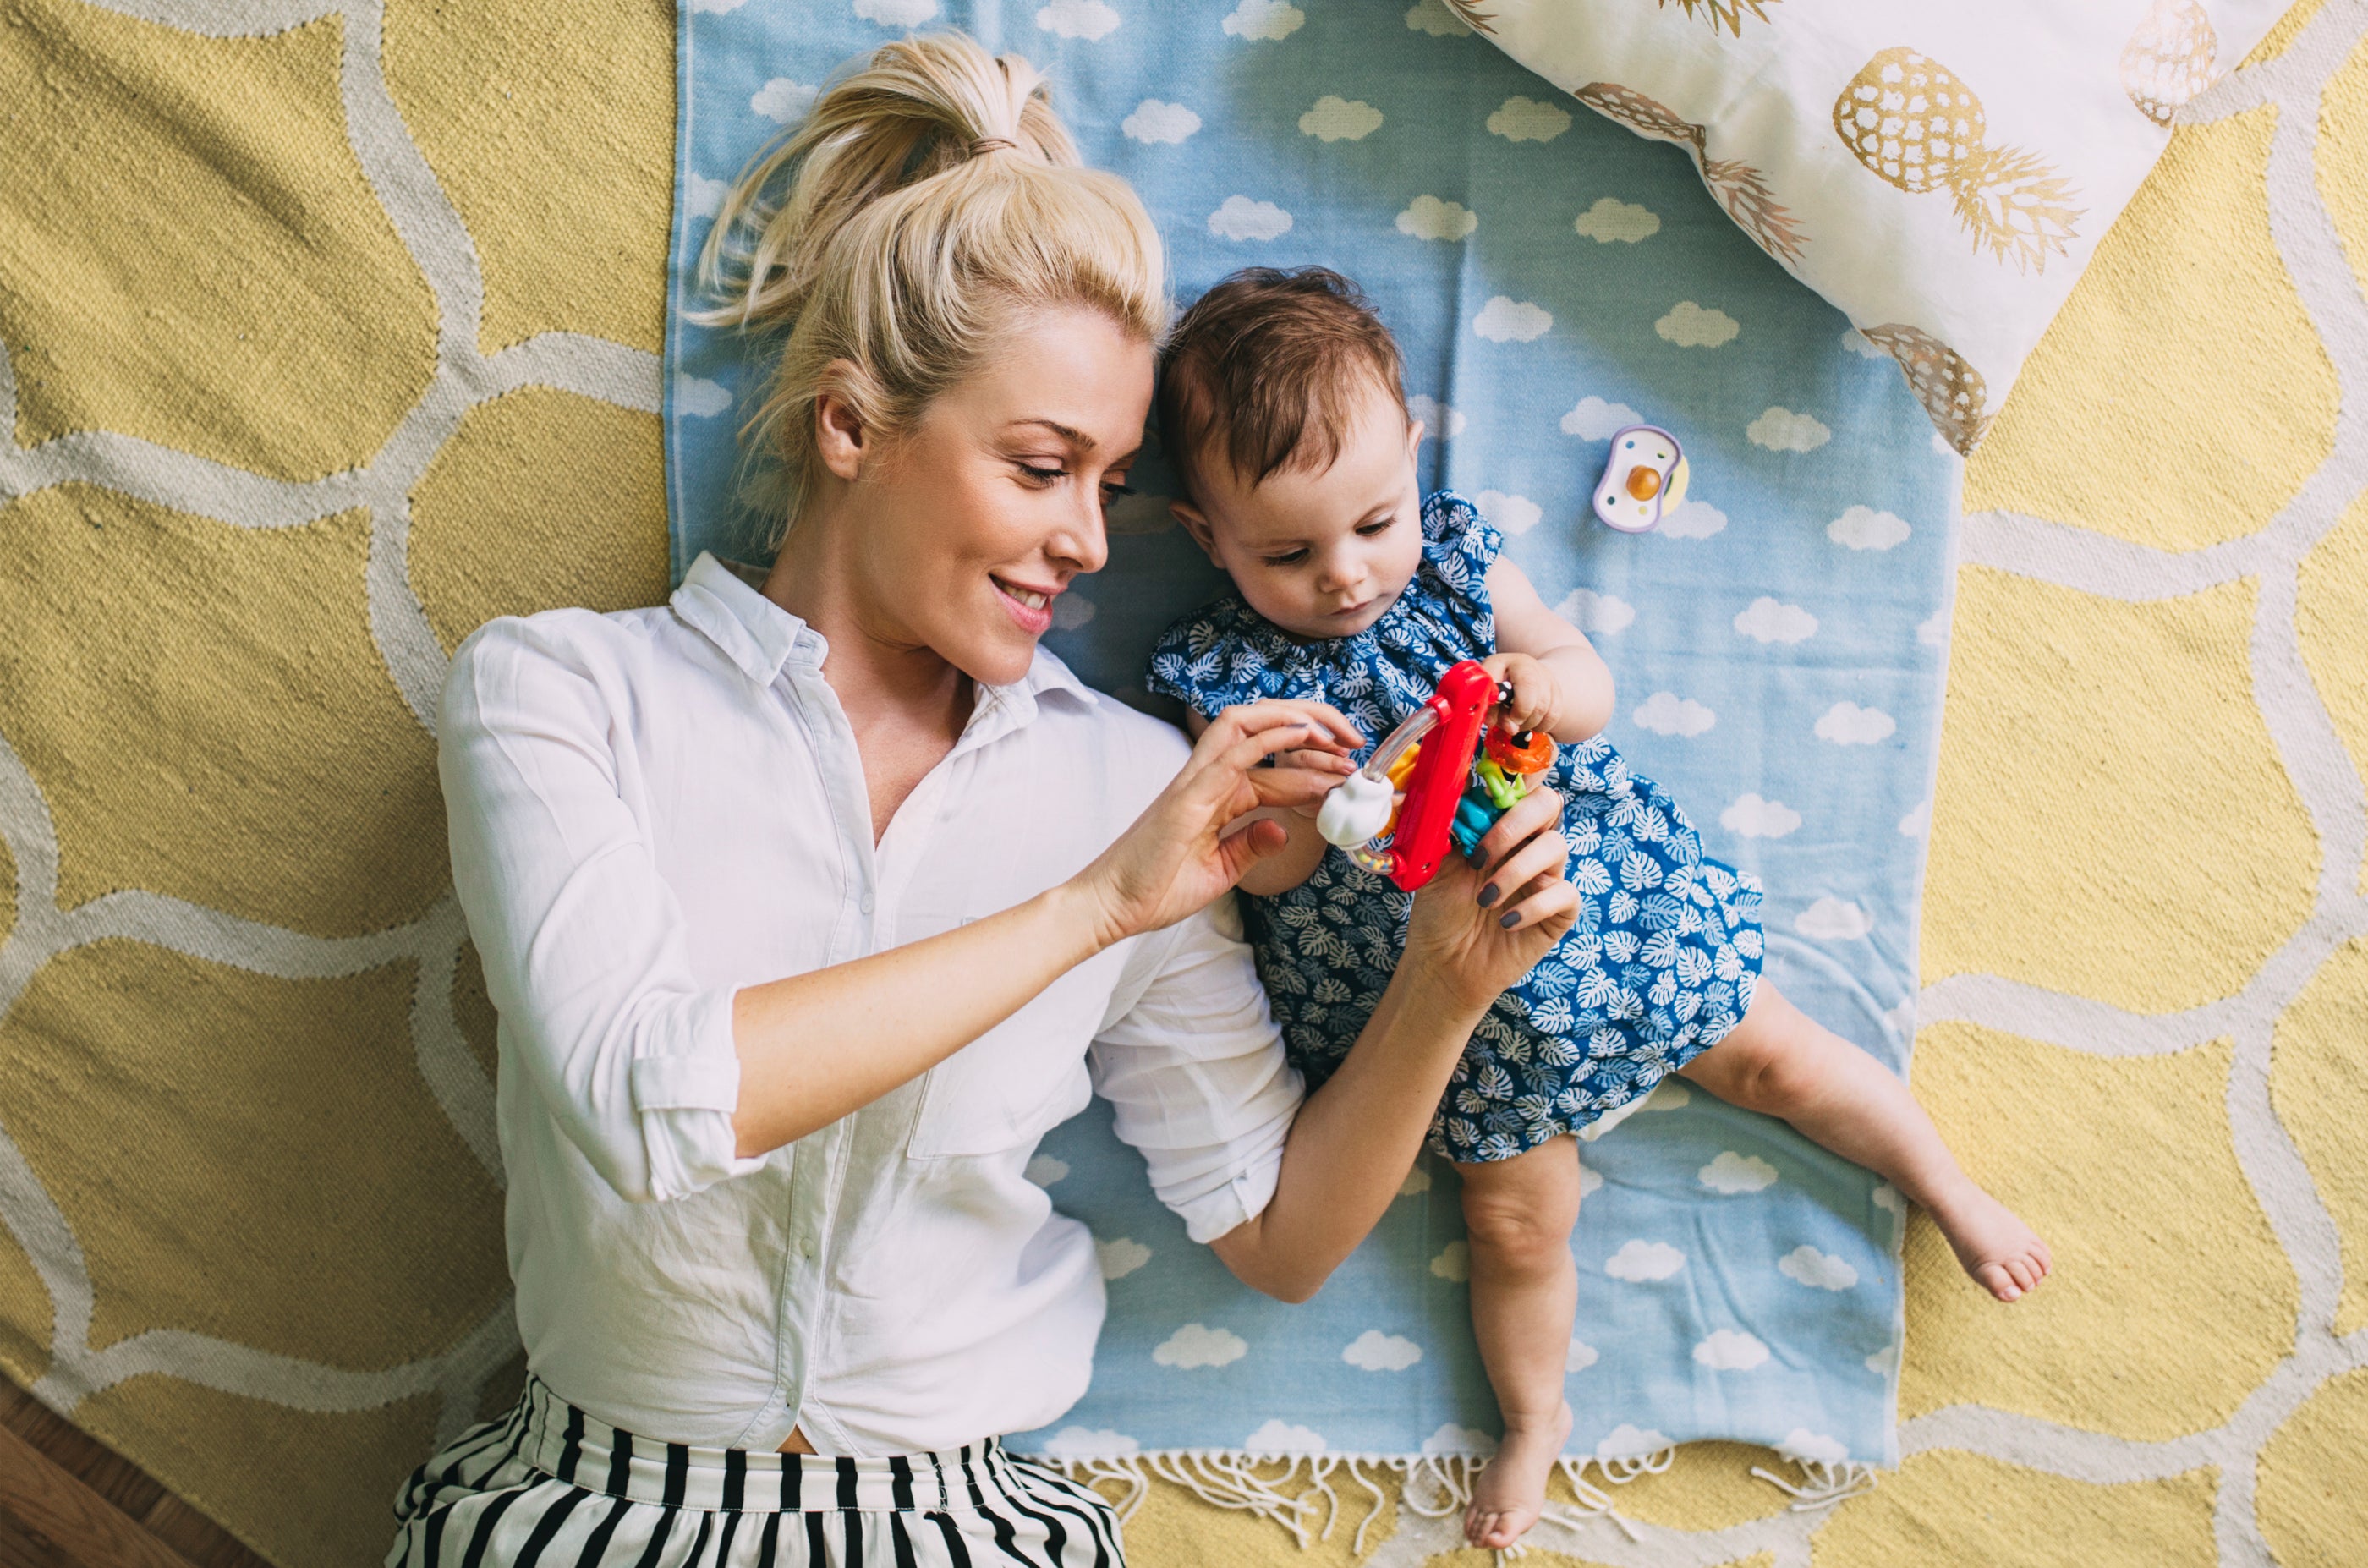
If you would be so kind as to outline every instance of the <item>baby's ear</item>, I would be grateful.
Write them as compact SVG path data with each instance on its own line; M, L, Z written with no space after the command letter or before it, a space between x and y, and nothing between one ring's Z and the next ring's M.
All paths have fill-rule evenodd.
M1222 570L1224 563L1218 558L1213 546L1213 534L1206 517L1187 500L1171 500L1169 507L1171 515L1209 557L1212 562Z

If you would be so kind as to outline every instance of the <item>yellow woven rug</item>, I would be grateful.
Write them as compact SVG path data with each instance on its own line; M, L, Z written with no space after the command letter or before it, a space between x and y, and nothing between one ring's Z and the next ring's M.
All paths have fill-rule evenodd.
M673 92L671 17L656 0L9 0L0 10L0 1366L289 1568L375 1561L397 1478L447 1434L515 1392L490 1116L490 1015L450 898L426 717L449 649L496 612L652 602L666 585L656 403ZM1910 1230L1903 1469L1866 1494L1810 1509L1748 1474L1754 1453L1711 1447L1614 1491L1619 1518L1540 1538L1539 1563L1691 1564L2356 1564L2368 1540L2368 4L2307 0L2246 67L2192 108L2162 166L2114 230L1967 474L1965 546L1928 892L1918 1085L1972 1168L2049 1234L2059 1271L2031 1302L1998 1310L1960 1281L1929 1226ZM1129 1530L1142 1568L1352 1561L1371 1501L1355 1486L1307 1556L1278 1529L1158 1483ZM1385 1494L1360 1555L1407 1568L1423 1558Z

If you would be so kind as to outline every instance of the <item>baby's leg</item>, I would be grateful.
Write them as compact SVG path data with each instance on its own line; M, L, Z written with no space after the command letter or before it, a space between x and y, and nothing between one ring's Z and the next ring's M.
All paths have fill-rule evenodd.
M1573 1416L1563 1394L1577 1283L1569 1241L1580 1201L1576 1140L1565 1135L1504 1161L1458 1165L1470 1255L1470 1293L1476 1340L1506 1426L1502 1446L1479 1477L1464 1527L1471 1544L1491 1550L1509 1546L1534 1523L1543 1504L1545 1483L1569 1433Z
M1907 1085L1866 1052L1817 1024L1763 981L1742 1024L1680 1070L1682 1074L1727 1102L1781 1118L1823 1147L1873 1169L1932 1214L1967 1273L2002 1301L2012 1301L2039 1284L2051 1269L2049 1249L2028 1226L1964 1175Z

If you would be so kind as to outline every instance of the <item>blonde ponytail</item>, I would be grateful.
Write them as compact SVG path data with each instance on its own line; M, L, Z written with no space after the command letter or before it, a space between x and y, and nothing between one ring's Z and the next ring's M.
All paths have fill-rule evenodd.
M1123 331L1150 342L1166 326L1161 243L1146 211L1123 179L1084 167L1036 70L1019 56L994 57L967 37L946 32L885 44L860 70L825 91L803 124L755 158L729 192L699 264L701 285L724 303L693 319L786 335L769 393L742 433L751 454L779 460L778 527L795 519L814 483L815 400L835 360L855 368L829 383L870 429L893 436L995 348L1017 314L1071 304L1104 311Z

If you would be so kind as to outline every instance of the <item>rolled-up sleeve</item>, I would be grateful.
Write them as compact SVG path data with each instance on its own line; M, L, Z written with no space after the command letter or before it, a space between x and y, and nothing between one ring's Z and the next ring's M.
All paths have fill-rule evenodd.
M1156 1196L1185 1221L1190 1237L1205 1244L1263 1211L1277 1188L1285 1142L1304 1093L1300 1075L1288 1065L1250 950L1241 940L1229 899L1144 940L1133 955L1089 1057L1096 1089L1113 1104L1117 1135L1144 1155Z
M738 1158L731 1117L738 1103L739 1068L732 1030L733 987L700 987L689 962L683 915L620 790L611 707L594 675L530 623L509 618L484 627L456 654L439 710L439 761L455 882L509 1051L565 1136L619 1194L636 1202L680 1198L763 1164Z

